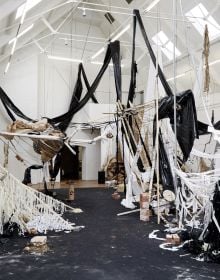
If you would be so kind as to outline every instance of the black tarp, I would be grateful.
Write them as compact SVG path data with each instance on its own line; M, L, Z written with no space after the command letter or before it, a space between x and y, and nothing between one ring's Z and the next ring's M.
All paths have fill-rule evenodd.
M178 142L183 154L183 161L185 162L188 158L193 146L195 138L199 138L198 137L197 117L193 93L191 90L188 90L183 92L176 95L176 102L177 106L176 115L176 128L177 138ZM174 96L169 96L161 99L159 102L158 116L159 120L166 118L170 119L171 126L174 128L174 106L173 108L174 100ZM156 117L154 120L154 139L156 134Z

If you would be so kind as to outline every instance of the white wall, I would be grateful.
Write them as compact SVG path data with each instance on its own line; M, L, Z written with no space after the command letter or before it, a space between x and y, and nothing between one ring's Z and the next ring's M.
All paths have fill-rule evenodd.
M16 67L11 67L9 72L5 75L2 74L3 72L1 68L0 74L1 86L8 95L12 100L17 107L25 114L33 119L37 118L37 113L38 109L37 105L38 95L38 60L36 56L28 59L23 63L17 63ZM9 155L9 163L8 168L10 172L20 179L23 179L24 169L32 164L36 163L37 159L39 162L39 157L33 153L32 145L31 141L27 141L30 143L26 146L23 141L19 141L20 143L15 142L15 147L13 147L13 152L11 151ZM6 131L6 126L11 123L11 121L1 103L0 114L1 118L0 127L1 130ZM4 161L3 150L3 145L0 141L1 165ZM19 161L15 158L16 154L28 160L23 163ZM34 155L30 157L29 154L34 154Z

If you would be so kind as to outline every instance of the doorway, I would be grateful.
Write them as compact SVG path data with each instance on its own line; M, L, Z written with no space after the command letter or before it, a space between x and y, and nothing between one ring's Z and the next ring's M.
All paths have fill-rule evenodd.
M82 147L78 146L74 146L72 147L73 149L76 153L75 155L65 146L64 146L61 152L61 158L60 179L61 181L72 180L78 180L82 179Z

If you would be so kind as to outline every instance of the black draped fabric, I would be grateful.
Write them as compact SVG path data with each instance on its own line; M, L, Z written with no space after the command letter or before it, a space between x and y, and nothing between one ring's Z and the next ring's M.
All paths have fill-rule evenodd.
M199 135L206 135L211 133L209 132L208 131L208 127L210 127L206 124L202 122L198 121L198 131ZM215 123L214 122L213 126L216 130L220 130L220 121L219 121Z
M199 135L204 135L208 134L208 125L202 122L198 121L198 131Z
M87 78L82 64L79 64L78 75L71 100L69 108L69 111L73 111L74 109L79 103L81 96L83 88L82 83L81 76L83 76L84 81L87 88L89 90L90 86ZM3 104L3 105L12 121L15 121L16 119L14 115L14 114L28 121L34 122L36 121L28 117L19 109L18 108L7 95L1 87L0 88L0 98ZM65 131L70 122L72 118L73 117L69 117L60 124L60 130ZM98 104L98 102L94 95L90 96L94 102Z
M190 246L189 248L192 253L198 254L203 254L204 260L209 262L213 262L220 263L220 256L219 252L220 248L220 235L218 227L215 222L212 216L209 223L203 234L191 241ZM213 209L213 213L218 224L220 224L220 193L218 184L216 184L216 187L212 201ZM203 246L201 246L205 244L203 243L208 244L208 246L206 250L205 251Z
M13 121L17 120L16 119L13 114L13 113L19 117L28 121L34 122L36 121L28 117L19 110L17 106L16 107L12 100L8 97L4 90L0 87L0 98L9 116L12 120Z
M26 185L31 183L31 172L32 168L34 170L41 169L44 167L41 165L31 165L31 166L25 169L24 178L22 182L22 183Z
M188 90L183 92L176 95L176 99L177 107L176 114L177 116L176 121L177 139L180 147L183 153L183 159L184 163L187 160L192 149L195 138L198 138L199 133L198 135L197 117L194 98L193 94L191 90ZM169 117L172 128L174 125L174 110L173 106L174 102L174 96L169 96L171 97L166 97L162 98L159 102L159 107L158 114L159 120ZM156 133L156 121L154 118L154 140Z
M220 234L218 228L212 218L203 236L203 240L207 243L212 244L212 246L214 246L215 247L211 249L215 249L219 250L220 248ZM214 214L218 223L220 223L220 193L218 184L217 183L216 187L212 202L213 206Z
M54 164L52 160L51 159L49 166L49 173L52 180L55 180L56 176L57 176L60 169L61 163L61 159L62 159L61 155L62 149L56 156L54 162Z
M121 100L121 78L119 77L121 72L121 70L120 49L119 41L115 41L115 42L109 44L107 50L105 57L104 62L96 78L90 87L86 94L74 108L66 113L51 119L48 121L50 122L54 125L58 124L58 126L62 127L62 122L63 122L67 119L73 118L72 117L72 116L85 106L85 105L88 101L93 95L99 84L101 79L107 68L111 60L112 59L113 59L114 69L115 74L117 74L115 77L116 86L117 100Z
M188 158L190 153L196 137L198 138L198 132L197 115L196 111L194 98L193 94L191 90L187 90L183 92L176 95L177 109L176 107L177 117L176 121L177 125L177 139L181 149L183 153L183 159L185 162ZM140 29L154 66L158 68L158 74L161 82L167 95L167 97L161 99L159 103L159 119L167 118L168 117L174 130L174 108L173 110L174 102L174 97L171 89L160 67L160 65L156 65L157 61L154 53L151 46L144 27L140 14L138 10L134 10L134 15L139 25ZM155 135L155 126L154 124L154 137Z
M135 10L133 11L134 15L134 18L136 18L138 22L140 29L141 32L146 45L150 55L152 61L155 67L155 69L158 65L158 73L159 77L167 95L170 96L174 95L173 94L171 89L163 73L159 64L157 65L156 64L156 58L150 43L144 27L143 22L141 18L139 10Z
M94 93L98 86L102 77L106 70L112 58L114 69L117 100L121 100L121 65L120 48L120 44L118 40L109 44L107 50L104 62L96 78L91 86L90 86L83 67L81 63L79 66L77 81L74 89L72 98L70 103L69 110L65 113L58 116L50 119L48 117L48 122L54 126L55 126L63 131L65 131L69 124L72 119L73 115L83 108L90 98L96 103L98 102L94 96ZM13 114L13 113L25 120L34 122L34 120L28 117L19 110L5 93L1 87L0 89L0 98L8 114L13 121L17 120ZM81 100L82 90L83 89L81 75L83 76L85 84L87 88L87 93Z
M68 111L69 111L73 112L75 107L79 104L81 97L83 89L82 80L82 78L81 80L83 66L82 63L80 63L78 68L78 72L77 81L76 81L72 96ZM70 121L71 122L73 116L71 113L67 118L60 123L58 127L62 130L60 131L65 131L69 125ZM87 84L85 85L89 87L89 84L85 83ZM87 83L88 81L86 77Z
M174 183L173 176L171 170L170 164L168 158L164 145L162 135L160 130L159 133L159 167L160 177L164 190L169 190L173 192L174 192Z
M130 107L130 103L133 103L134 95L135 97L136 80L137 69L137 65L135 61L135 46L136 28L136 18L134 15L133 20L133 35L132 50L132 54L131 71L131 78L130 83L128 96L127 105L128 109Z
M81 68L83 77L87 90L89 90L90 86L90 85L87 78L83 65L82 66L82 70ZM95 96L94 97L94 93L91 98L92 98L93 102L97 104L98 102Z
M111 57L113 62L114 74L115 83L116 89L117 100L121 100L121 80L121 60L120 49L120 45L118 41L114 42L116 43L112 43L110 44L111 52Z

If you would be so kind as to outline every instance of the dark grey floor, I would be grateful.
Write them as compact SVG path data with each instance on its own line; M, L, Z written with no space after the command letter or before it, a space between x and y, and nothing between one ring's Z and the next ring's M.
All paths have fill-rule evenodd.
M80 206L84 211L84 213L67 215L71 221L75 221L77 225L85 225L85 228L79 232L67 233L48 233L48 241L51 251L41 256L31 255L23 252L23 249L30 238L15 237L8 239L6 243L0 245L0 279L9 280L9 279L30 280L43 279L54 280L58 279L79 280L139 280L143 279L148 280L193 280L220 279L220 265L211 263L198 262L190 256L179 257L186 253L182 251L174 252L166 251L159 248L161 241L148 238L148 234L159 227L154 221L147 223L139 222L139 213L121 217L116 216L117 213L126 210L119 205L119 201L112 200L111 197L112 190L98 189L78 189L76 192L76 200L73 206Z

